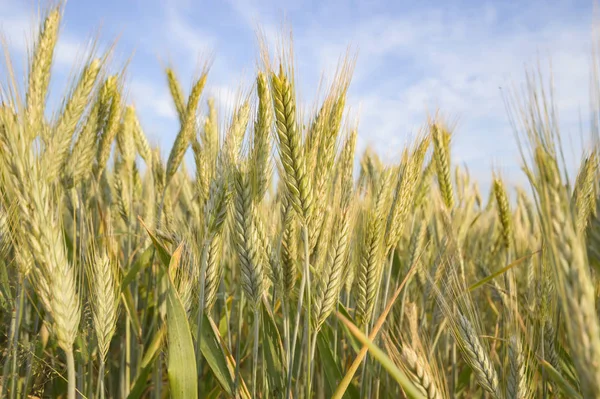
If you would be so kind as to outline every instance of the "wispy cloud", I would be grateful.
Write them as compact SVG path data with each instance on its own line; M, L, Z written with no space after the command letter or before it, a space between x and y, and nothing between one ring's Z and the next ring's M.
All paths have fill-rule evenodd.
M205 95L216 96L223 116L238 102L240 90L246 91L251 87L259 60L255 28L260 27L273 51L284 22L293 30L301 104L311 104L323 71L331 72L349 45L358 50L358 59L348 101L354 117L359 120L359 150L370 144L389 159L397 156L408 137L424 123L427 115L439 108L445 114L459 119L453 144L454 160L467 165L474 174L488 180L492 163L502 170L508 179L520 179L518 151L506 113L503 97L512 86L523 83L525 64L534 67L539 59L545 71L551 58L561 127L575 147L581 146L579 135L580 118L587 122L591 40L591 4L581 1L549 3L535 0L526 3L494 2L479 3L473 0L455 0L444 3L429 1L412 4L379 0L360 2L337 0L319 3L304 1L230 0L205 4L201 7L191 0L177 0L168 2L132 2L126 5L114 3L98 8L105 25L125 26L119 46L121 53L129 54L137 50L129 68L131 101L135 103L146 126L151 126L165 147L177 132L177 122L162 69L169 61L174 64L186 89L210 54L213 61ZM9 16L0 22L2 29L13 41L14 50L25 55L26 37L31 38L34 12L22 3L0 0L0 14ZM82 31L86 21L68 20L55 55L57 66L66 69L85 46L89 31ZM124 8L122 19L107 10ZM74 9L82 5L66 4Z
M323 69L331 69L349 42L358 46L360 52L351 90L351 103L360 104L360 134L364 144L371 143L384 154L397 155L390 147L396 148L425 121L426 114L440 108L447 114L456 116L460 119L454 143L456 161L465 163L472 169L489 171L492 162L507 167L519 163L515 141L506 114L502 95L512 85L522 83L526 64L534 67L540 59L544 70L551 58L555 81L557 105L566 135L576 134L581 111L587 111L587 89L589 82L591 38L591 22L581 24L583 18L573 18L569 9L547 7L542 16L537 6L521 7L518 14L510 14L491 5L475 8L462 14L450 9L425 9L409 11L401 15L382 14L366 15L351 26L320 29L317 23L304 34L296 35L305 59L314 60ZM581 146L576 137L573 142ZM510 167L509 174L516 172Z

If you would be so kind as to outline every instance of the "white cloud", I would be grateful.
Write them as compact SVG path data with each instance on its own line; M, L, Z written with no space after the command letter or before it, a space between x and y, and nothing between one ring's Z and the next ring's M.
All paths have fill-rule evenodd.
M170 45L175 46L183 52L187 54L189 58L194 59L199 56L208 54L215 48L215 38L210 34L195 26L191 25L178 9L172 6L166 6L166 17L165 37Z
M324 32L317 23L305 33L294 35L304 53L297 57L315 61L320 68L331 70L349 42L359 47L359 56L351 90L351 103L361 109L359 134L364 144L371 142L382 154L398 155L399 151L389 151L390 146L402 145L407 134L415 131L425 120L426 112L440 108L445 114L458 116L460 121L454 143L455 161L467 163L471 170L484 171L488 176L492 162L506 168L510 179L517 179L519 158L515 141L507 117L500 87L524 81L524 64L534 66L539 58L543 68L552 60L558 110L565 135L578 134L579 112L587 113L591 40L591 26L572 22L572 18L563 18L565 10L550 10L542 17L536 16L537 6L523 7L519 16L500 20L498 11L490 5L474 12L481 14L480 19L466 14L447 15L440 10L417 10L401 16L393 15L365 16L355 25ZM577 147L579 137L572 137ZM524 18L532 22L527 25L523 24Z
M152 82L145 81L133 78L135 79L128 85L128 87L131 93L131 99L136 107L144 112L152 113L156 116L175 120L177 116L171 97L165 84L159 86Z
M387 160L395 159L410 134L415 132L425 122L427 113L438 109L459 121L453 143L453 162L467 165L473 175L482 180L482 190L489 184L492 165L502 171L508 181L524 183L516 141L507 116L503 95L510 88L524 83L525 64L534 68L539 60L548 78L548 65L551 58L555 87L555 97L565 141L573 143L575 154L580 152L579 119L582 113L585 130L587 121L591 39L591 20L586 22L575 8L566 3L550 5L534 1L517 7L510 4L491 3L461 7L448 4L424 8L412 7L389 13L389 6L375 0L362 5L340 0L314 7L308 12L286 2L274 4L253 0L229 0L230 5L250 29L254 29L258 19L275 38L279 33L274 22L285 14L294 25L294 44L302 103L314 93L322 71L332 72L349 45L360 50L348 101L354 112L359 111L359 152L371 143ZM276 7L288 9L289 14L271 12Z
M538 56L544 68L552 58L560 122L578 152L580 144L578 125L581 111L585 130L587 122L590 55L592 31L586 16L567 3L549 4L534 0L516 5L493 2L466 7L440 3L434 7L421 8L417 5L388 12L389 4L376 0L357 2L336 0L319 5L304 1L227 0L228 6L234 15L227 14L226 24L241 23L249 36L260 25L273 52L284 18L293 29L301 105L308 110L322 71L332 72L348 45L360 49L348 104L359 116L359 151L369 143L389 159L398 155L409 134L415 132L424 122L428 111L433 112L438 107L447 115L459 117L459 123L453 144L454 161L468 164L473 174L488 180L491 163L505 170L507 179L519 181L519 158L513 133L508 122L502 95L512 83L522 83L525 64L535 67ZM258 55L241 66L235 55L255 37L247 36L231 42L228 31L195 23L198 13L211 11L212 4L206 11L199 11L192 0L165 3L156 15L147 14L141 18L154 19L155 28L138 37L146 53L142 62L157 62L149 54L175 63L183 83L196 76L207 55L215 54L204 98L216 96L223 121L240 98L238 87L250 89ZM165 81L149 73L137 80L138 71L132 71L131 100L149 117L176 120ZM0 0L0 14L10 16L0 21L0 26L24 54L25 42L23 32L32 37L31 19L15 2ZM70 31L64 30L56 54L57 65L69 66L84 43Z
M21 61L26 59L26 56L31 52L36 38L43 14L41 16L30 9L25 9L18 6L18 3L0 2L0 14L4 16L0 22L0 31L8 46L11 53ZM54 51L54 68L63 72L67 71L76 64L81 62L91 48L91 40L84 40L65 29L65 24L62 20L59 32L59 38Z

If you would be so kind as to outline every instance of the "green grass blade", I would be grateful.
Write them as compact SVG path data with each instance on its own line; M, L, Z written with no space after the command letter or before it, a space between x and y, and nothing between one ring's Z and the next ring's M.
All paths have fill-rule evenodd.
M228 354L224 346L216 325L205 313L202 325L201 353L225 392L232 397L234 382L234 374L235 364L230 354ZM237 381L241 388L240 391L244 398L249 398L250 396L248 389L243 381Z
M129 287L122 290L121 297L123 305L130 320L133 326L135 334L139 339L142 335L142 328L140 320L138 316L131 291Z
M138 219L147 232L152 241L160 259L165 266L169 266L170 262L171 255L170 255L168 250L163 246L154 234L144 222L141 218Z
M168 353L168 363L167 367L171 397L175 399L190 399L197 398L198 385L194 347L186 313L173 281L169 277L168 281L167 298L167 331ZM183 246L181 244L171 257L169 268L177 268L179 263Z
M366 345L373 356L388 372L398 383L409 397L419 399L425 399L425 398L409 379L404 372L397 367L389 357L366 336L351 322L338 312L338 317L363 344Z
M140 366L140 370L133 383L127 399L138 399L142 397L148 385L148 378L151 374L156 356L159 354L163 344L166 333L166 329L163 325L163 328L159 329L146 349Z
M411 277L415 270L416 264L415 262L409 270L403 280L394 293L388 302L385 308L379 317L372 330L371 330L369 338L375 339L379 331L383 325L392 307L406 283ZM367 353L368 347L365 345L360 351L337 388L332 397L332 399L340 399L348 388L355 374ZM338 311L338 314L344 314ZM351 319L346 317L347 321Z
M286 374L285 365L284 350L280 334L278 329L272 311L263 297L262 316L263 323L262 334L262 346L265 360L266 374L270 390L273 396L278 396L283 395L285 388L285 378Z
M342 378L341 367L336 361L331 350L331 346L328 341L328 337L325 336L325 329L323 329L318 333L317 343L321 364L326 376L325 380L331 392L334 392ZM345 398L354 399L360 399L360 394L354 385L350 384L347 389L344 395Z
M359 353L362 349L362 345L360 343L350 332L347 326L343 324L339 324L340 328L346 332L346 336L348 340L349 346L353 349L355 353ZM345 317L349 320L355 322L348 311L342 303L338 301L338 311Z
M512 262L507 266L488 276L474 284L469 287L469 291L473 291L483 285L503 274L514 267L520 264L526 260L540 251L537 251L522 257Z
M548 376L557 384L560 389L567 397L575 399L581 399L583 398L579 392L569 384L569 383L551 364L544 360L540 358L540 366L546 371Z
M128 270L124 276L121 282L121 290L123 291L129 284L135 280L139 272L144 270L145 268L149 266L152 258L153 251L155 250L153 246L149 246L136 260Z

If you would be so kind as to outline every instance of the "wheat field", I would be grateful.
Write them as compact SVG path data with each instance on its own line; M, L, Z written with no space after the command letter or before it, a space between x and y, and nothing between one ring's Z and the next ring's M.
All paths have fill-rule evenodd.
M580 153L580 167L572 177L567 171L554 103L546 80L534 73L527 74L526 89L507 100L507 117L512 121L529 187L513 187L494 171L490 192L483 195L467 169L452 163L453 124L438 113L430 117L393 162L384 162L373 150L355 153L359 124L345 105L355 60L343 57L320 101L309 114L299 108L291 43L271 52L264 45L255 80L227 119L218 114L214 99L206 96L208 64L185 89L172 67L165 70L165 80L180 122L176 138L164 160L160 148L151 146L133 105L128 100L126 75L111 64L111 54L90 52L57 109L46 108L62 5L47 11L31 52L26 76L15 76L7 53L0 86L0 389L2 398L418 398L600 398L600 325L597 304L600 294L600 241L598 132L593 123L589 130L591 145Z

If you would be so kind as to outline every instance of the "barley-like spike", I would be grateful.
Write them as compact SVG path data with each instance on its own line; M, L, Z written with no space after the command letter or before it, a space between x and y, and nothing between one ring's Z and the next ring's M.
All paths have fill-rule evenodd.
M106 254L97 254L89 258L87 270L90 276L90 290L92 295L90 297L93 313L93 320L97 338L99 352L102 360L104 360L108 352L109 346L116 329L118 313L118 308L120 300L119 295L120 293L117 279L118 271L115 262L110 260Z
M74 89L53 129L53 133L48 148L47 157L48 175L52 178L58 176L60 168L66 164L72 139L85 109L89 102L89 97L97 78L100 68L100 60L94 59L86 66L81 75L77 84ZM97 112L97 109L90 112Z
M250 115L250 104L245 102L237 109L233 117L223 144L224 150L220 155L224 155L225 157L220 156L217 162L217 169L224 167L224 160L233 164L237 164L241 154L243 141L248 124Z
M50 80L50 75L54 52L57 41L58 34L61 16L61 7L55 7L49 12L39 33L29 71L28 86L26 96L26 111L30 128L28 140L32 140L36 137L31 134L33 133L37 134L40 130L44 116L47 92Z
M195 83L189 96L185 112L185 117L179 131L172 148L167 162L166 171L166 184L168 185L172 177L178 168L189 145L195 134L196 122L196 114L200 97L206 83L207 74L203 73L201 77Z
M502 228L502 236L505 248L510 248L513 235L513 225L511 212L507 194L503 183L500 178L496 177L493 181L493 191L498 207L498 213Z
M275 112L276 127L278 148L284 173L283 178L286 184L292 203L298 214L306 223L310 218L312 210L312 194L309 180L306 175L306 162L301 143L301 135L296 124L296 101L292 83L284 73L281 65L279 75L272 74L272 94Z
M321 274L320 280L314 302L314 316L313 321L318 330L333 310L338 300L339 294L341 290L344 265L347 260L347 249L349 237L349 210L342 210L334 225L334 229L323 272Z
M227 211L232 195L230 187L230 177L225 171L221 171L210 184L209 197L204 214L206 221L207 229L209 236L215 235L221 230L227 215Z
M354 191L354 180L353 175L355 151L357 135L357 133L354 129L347 137L342 147L342 151L338 161L336 180L341 180L341 194L342 208L346 208L350 203L352 199Z
M426 395L427 399L443 399L439 389L437 388L435 379L426 365L426 361L419 356L414 350L404 344L401 350L401 356L406 366L411 372L410 376L413 382Z
M186 105L183 91L173 69L167 67L166 72L170 93L174 103L177 114L179 118L180 124L183 125L185 120L186 114Z
M329 183L335 157L337 141L339 131L345 102L345 90L342 91L337 98L329 98L324 101L329 104L324 104L322 112L319 116L320 119L324 119L313 134L317 136L316 139L315 148L311 151L315 154L313 160L308 166L314 169L313 185L315 194L320 198L325 198L327 191L330 187ZM323 207L323 203L318 203L319 208ZM317 220L322 213L315 215ZM314 223L319 226L319 219Z
M71 350L78 331L81 310L77 284L77 278L74 265L68 260L62 230L56 210L52 207L54 194L50 185L42 176L39 165L35 165L26 175L21 175L18 201L21 213L22 228L28 245L36 264L35 273L36 286L52 322L52 330L56 335L59 346L66 352Z
M412 267L416 261L420 263L416 267L416 271L420 284L424 287L426 283L426 276L425 263L420 260L427 233L427 220L424 215L420 215L423 219L416 223L417 224L416 229L412 234L409 246L409 256L408 267Z
M440 190L445 205L448 209L452 209L454 206L454 195L450 170L451 166L450 161L450 133L448 132L438 124L434 123L432 126L432 135L434 146L433 158L435 162L435 166Z
M219 147L218 121L216 108L212 97L207 100L208 114L203 127L201 138L202 147L206 153L208 165L213 169L216 167L216 163ZM212 176L212 172L211 172L206 176ZM206 180L205 183L209 183Z
M596 204L595 181L597 179L598 159L595 151L590 156L583 161L576 179L572 200L576 214L576 221L577 229L581 232L585 231L591 217L596 209Z
M423 171L420 180L419 186L415 195L415 200L414 202L415 208L419 208L423 206L426 202L427 195L429 194L432 177L435 171L435 161L432 159L427 165Z
M254 138L252 158L253 165L251 170L254 175L253 182L255 186L255 195L258 202L262 199L269 185L272 172L272 166L270 162L271 144L271 132L273 115L272 104L267 78L261 71L257 78L257 90L259 101L257 116L254 128Z
M507 394L508 398L523 399L529 398L531 394L528 384L528 372L525 351L519 337L514 335L510 337L508 348L508 354L509 362L507 384Z
M217 293L220 285L223 273L223 268L221 263L222 259L223 245L222 233L218 233L211 239L207 257L207 264L205 282L205 307L206 311L210 311L216 300Z
M89 177L93 171L93 161L97 151L97 143L96 136L98 124L98 117L99 107L97 103L90 113L75 143L66 165L63 178L66 187L72 187L77 185Z
M298 251L297 232L298 232L295 212L288 200L288 196L284 195L282 199L283 220L281 250L281 255L280 253L284 289L287 294L292 295L295 287L298 271L297 262L299 258Z
M113 97L114 93L118 88L118 83L116 75L112 75L105 79L99 89L97 100L98 106L99 104L98 117L100 126L103 127L109 115Z
M201 143L195 136L191 143L194 157L194 161L196 168L196 174L195 178L196 184L196 192L199 198L199 203L203 206L205 206L208 197L209 183L208 171L209 167L206 157L207 154L203 150Z
M100 176L105 167L110 155L113 141L118 131L120 125L122 109L121 98L121 94L114 79L114 83L110 83L110 77L108 83L111 86L106 89L111 91L110 96L110 105L102 105L102 108L108 109L108 111L104 128L100 136L98 147L96 170L96 176Z
M242 286L246 295L254 308L259 305L262 297L264 286L264 281L262 260L259 253L258 239L254 223L255 211L254 205L252 201L252 194L251 185L247 174L237 169L234 175L234 185L235 191L234 208L233 233L242 274Z
M127 178L126 172L120 165L115 168L114 181L116 198L116 202L117 210L124 222L127 224L131 221L131 217L129 204L131 200L129 192L126 188L127 187L125 182ZM125 174L125 176L121 175Z
M398 180L391 207L388 214L387 221L386 242L387 252L391 251L397 243L404 228L405 223L413 204L418 182L421 174L422 166L426 151L429 144L429 137L425 136L415 147L411 154L403 159L398 176Z
M159 148L153 151L153 160L151 164L152 165L153 181L155 190L155 194L158 198L157 205L159 207L160 199L164 190L165 182L165 174L164 165L161 160Z
M385 206L387 199L388 188L391 175L390 171L386 170L380 180L379 187L367 216L364 239L362 246L362 250L356 278L358 286L356 312L356 320L359 326L365 326L370 322L375 303L375 299L377 295L383 270L381 262L384 248L384 230L385 224L383 212L386 208Z
M133 106L126 106L122 122L117 134L117 146L125 165L126 170L131 170L135 161L136 150L134 137L135 121L135 110Z
M209 114L205 121L201 134L201 139L194 138L192 142L192 146L196 168L196 178L197 190L201 206L205 206L206 202L208 201L211 182L216 172L217 161L219 146L219 141L216 110L214 105L214 101L211 97L208 101Z
M463 352L463 358L471 367L475 373L477 379L482 388L488 392L491 396L498 399L502 398L497 373L491 360L488 353L481 344L478 336L468 320L460 313L457 316L457 333L456 335L457 341Z
M535 153L538 176L538 189L541 197L542 225L547 236L550 259L555 283L558 289L563 310L566 317L566 324L570 346L574 353L573 359L579 376L584 397L600 397L600 365L596 359L600 359L600 327L595 309L595 293L581 235L577 230L566 190L561 181L557 163L549 151L541 147L537 147Z
M543 344L544 348L544 356L546 361L551 364L554 368L560 372L561 368L558 354L556 350L556 333L552 324L552 320L547 320L544 324L544 340Z
M152 153L150 145L146 136L142 128L139 120L135 112L132 117L133 119L132 124L133 134L136 148L138 152L147 165L151 165L152 159Z

